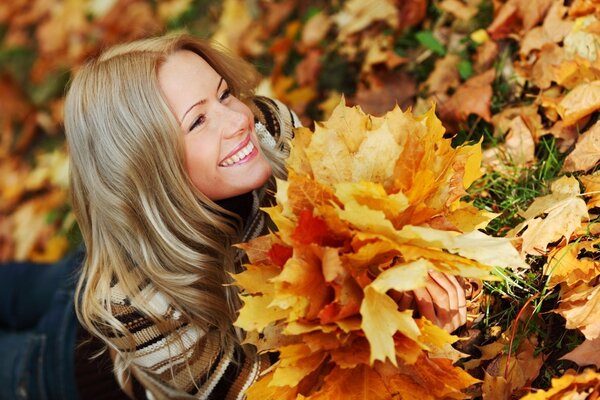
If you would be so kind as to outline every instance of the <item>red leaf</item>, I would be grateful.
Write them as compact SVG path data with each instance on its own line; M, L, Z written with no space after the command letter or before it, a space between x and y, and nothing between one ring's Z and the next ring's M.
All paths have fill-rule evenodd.
M275 242L267 253L268 256L274 264L280 267L283 267L287 261L293 254L293 249L290 247L276 243Z
M291 236L293 240L301 244L316 244L320 246L337 247L342 247L343 242L332 233L325 220L318 217L313 216L311 211L307 210L303 210L300 214L297 226Z

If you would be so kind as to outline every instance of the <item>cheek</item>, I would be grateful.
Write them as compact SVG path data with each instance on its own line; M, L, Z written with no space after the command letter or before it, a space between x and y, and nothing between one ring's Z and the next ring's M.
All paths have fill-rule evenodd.
M205 144L190 140L185 140L184 143L185 147L184 151L185 155L185 167L188 174L195 186L198 187L198 183L206 182L207 178L210 173L210 161L215 157L210 157L211 153L211 149Z

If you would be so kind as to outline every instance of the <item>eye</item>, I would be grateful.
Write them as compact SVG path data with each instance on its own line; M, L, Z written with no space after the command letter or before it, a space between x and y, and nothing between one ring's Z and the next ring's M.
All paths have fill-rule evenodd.
M219 99L220 101L224 101L225 100L231 96L231 92L229 88L228 88L224 90Z
M194 121L189 128L189 131L191 131L205 122L205 118L206 119L204 114L200 114Z

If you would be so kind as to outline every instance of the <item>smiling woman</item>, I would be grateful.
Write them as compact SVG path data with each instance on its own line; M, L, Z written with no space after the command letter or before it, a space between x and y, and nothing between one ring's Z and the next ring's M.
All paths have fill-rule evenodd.
M84 327L108 346L113 355L115 369L124 387L137 381L155 398L237 398L270 362L241 344L242 336L233 326L239 299L235 287L226 285L231 280L229 274L239 269L242 256L231 244L254 237L267 228L266 216L258 210L269 201L266 192L273 188L273 175L284 178L283 165L296 119L289 109L276 101L251 95L257 77L250 66L215 49L211 44L185 35L146 39L112 48L83 67L75 76L67 96L65 126L72 163L71 172L72 202L88 249L77 288L77 313ZM254 126L267 126L271 139L262 144Z

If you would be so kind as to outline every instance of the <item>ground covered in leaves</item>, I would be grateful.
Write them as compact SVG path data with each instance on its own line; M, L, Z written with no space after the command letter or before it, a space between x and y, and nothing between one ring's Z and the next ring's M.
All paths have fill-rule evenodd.
M595 0L531 0L527 1L443 0L262 1L258 0L194 1L102 0L82 1L14 0L0 5L0 260L54 261L78 243L77 229L66 199L68 165L61 123L64 88L71 70L106 45L168 30L185 29L200 36L211 36L255 64L265 76L258 93L276 97L293 107L307 127L314 129L313 121L327 120L343 94L348 105L360 105L367 114L382 116L398 103L403 110L410 106L414 115L424 114L435 101L437 114L445 129L444 138L456 148L480 143L483 149L482 176L472 183L465 199L490 217L483 233L510 239L530 267L494 271L499 282L470 280L469 324L455 333L462 339L453 346L471 356L460 359L456 365L482 381L466 391L471 397L518 398L543 388L530 398L561 398L570 393L591 393L600 386L600 286L599 241L600 177L595 173L600 156L598 113L600 106L600 3Z

